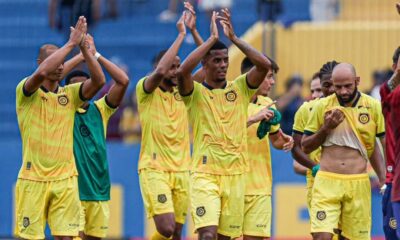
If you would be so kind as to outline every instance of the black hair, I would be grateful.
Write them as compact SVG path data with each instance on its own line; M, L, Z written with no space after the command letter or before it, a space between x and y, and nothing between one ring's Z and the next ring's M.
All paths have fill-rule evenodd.
M400 52L400 47L398 47L395 51L392 58L394 64L397 64L399 58Z
M153 57L152 62L153 66L156 67L161 59L166 53L168 50L169 49L165 49L160 51Z
M249 71L254 65L247 56L242 60L241 67L241 73L243 74ZM271 63L272 72L276 74L279 70L279 67L276 62L267 56L266 56Z
M87 73L83 71L79 70L76 70L71 72L66 76L65 80L65 84L68 85L69 85L72 78L77 77L86 77L86 79L89 79L90 77L91 76Z
M315 79L319 79L320 77L320 72L317 72L313 74L311 80L311 81Z
M228 48L223 42L218 40L210 49L208 52L208 53L213 50L221 50L228 49Z
M330 61L324 64L321 68L319 72L319 76L320 80L322 80L324 75L331 75L333 71L334 68L339 64L341 63L335 61L335 60L332 61Z

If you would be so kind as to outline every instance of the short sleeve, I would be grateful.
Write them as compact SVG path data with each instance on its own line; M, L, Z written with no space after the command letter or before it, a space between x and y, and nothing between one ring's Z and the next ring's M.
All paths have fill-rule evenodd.
M141 104L145 103L145 102L154 94L146 92L144 88L144 84L145 80L149 77L146 76L139 80L136 86L136 95L138 103Z
M202 87L200 83L194 81L194 87L192 93L186 96L182 96L182 99L185 105L188 109L190 109L192 108L194 103L198 98Z
M374 107L376 123L377 127L376 131L376 135L377 137L381 137L385 135L385 120L383 115L382 110L381 104L377 101L374 101L374 103L375 107Z
M94 103L100 112L103 120L103 122L107 123L109 119L115 112L118 108L115 108L111 107L107 101L107 95L105 95L105 96L98 100L94 102Z
M325 110L325 108L323 102L324 101L319 101L319 102L315 104L308 118L308 121L304 129L304 134L307 135L311 135L315 133L320 129L323 124L324 119L323 118Z
M295 114L293 128L293 133L296 133L302 135L306 126L307 122L305 120L307 107L307 103L303 103L300 107Z
M83 99L82 93L82 89L83 83L74 83L76 84L72 84L65 86L65 88L69 98L72 99L72 103L75 108L76 109L80 108L85 101L85 99Z
M37 91L29 95L29 94L25 92L24 87L25 84L28 78L29 77L25 78L21 81L19 83L16 88L16 106L18 107L24 105L29 102L33 100L37 94Z
M251 88L248 84L247 78L247 74L242 74L244 75L241 75L234 80L234 84L236 84L239 90L244 94L245 98L247 98L250 102L250 100L257 90L259 88Z

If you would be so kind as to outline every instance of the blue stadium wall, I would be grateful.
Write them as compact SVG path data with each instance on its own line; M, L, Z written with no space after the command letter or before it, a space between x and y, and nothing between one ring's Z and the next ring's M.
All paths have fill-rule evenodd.
M119 143L108 143L108 151L110 168L113 187L112 196L113 200L112 205L112 225L110 230L115 237L143 237L148 236L149 228L146 224L139 186L137 168L140 145L126 145ZM309 220L306 208L305 195L305 182L304 178L293 173L291 156L280 151L272 150L273 162L274 185L273 208L273 233L277 238L308 237L309 226L308 223ZM13 222L14 217L13 210L13 190L21 162L21 145L20 141L9 141L0 143L0 157L1 161L0 174L0 191L1 195L0 200L0 236L12 236ZM381 196L374 190L372 200L373 204L372 215L372 235L375 237L383 236L381 216ZM189 226L185 231L185 236L192 236L192 226Z

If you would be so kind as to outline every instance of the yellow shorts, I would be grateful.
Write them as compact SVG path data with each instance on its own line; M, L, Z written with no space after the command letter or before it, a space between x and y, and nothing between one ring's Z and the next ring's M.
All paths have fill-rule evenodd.
M306 179L307 193L307 203L309 213L311 209L312 191L312 190L314 182L314 177L312 175L311 170L307 169Z
M341 235L349 239L366 240L370 240L371 230L371 191L369 178L367 174L358 174L348 175L319 171L315 179L312 195L311 220L311 232L325 232L334 233L333 229L338 228L339 221L341 224Z
M243 229L243 235L261 237L271 237L271 216L272 212L271 207L271 195L246 195L245 198L244 212Z
M207 226L218 226L218 233L233 238L241 236L244 211L245 174L226 176L214 175L203 173L191 173L191 212L195 227L197 229Z
M189 172L167 172L151 169L144 169L139 172L140 187L143 200L147 215L148 218L158 215L168 213L175 213L175 221L178 223L184 224L186 218L189 201Z
M18 179L16 184L15 225L14 233L17 237L25 239L45 239L44 233L47 220L53 236L78 236L79 226L79 217L80 205L77 180L76 176L57 181L45 182L34 181L23 179Z
M81 210L79 226L80 226L79 231L83 231L86 236L91 236L101 238L105 238L107 235L109 223L110 214L109 205L109 201L81 201Z

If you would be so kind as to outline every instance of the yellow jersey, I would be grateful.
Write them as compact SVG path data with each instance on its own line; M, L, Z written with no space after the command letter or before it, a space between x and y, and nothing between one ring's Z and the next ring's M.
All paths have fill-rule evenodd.
M304 102L297 111L294 118L293 133L296 133L302 135L304 134L304 130L310 117L312 110L315 105L320 99L316 99L306 102ZM309 154L308 155L310 159L318 163L320 161L321 151L321 147L320 147Z
M73 151L73 129L75 112L84 102L80 96L80 89L83 83L73 84L63 87L59 86L55 92L50 92L42 86L30 96L24 93L23 86L28 78L26 78L17 85L16 92L16 108L17 116L23 147L23 163L19 173L18 178L38 181L54 181L64 179L78 174L77 173Z
M269 133L262 139L257 138L257 131L259 124L254 124L247 128L248 146L248 153L249 165L250 171L246 173L246 195L271 195L272 183L272 179L271 156L270 149L269 134L278 134L281 125L272 125ZM256 114L265 107L273 102L269 97L258 96L255 103L250 103L248 107L248 117L252 116ZM274 104L271 108L276 108Z
M139 170L147 168L175 172L189 170L190 162L189 126L186 108L178 91L177 88L173 88L173 92L164 91L159 87L155 89L152 93L147 93L144 89L144 82L148 77L144 77L138 83L136 87L136 91L138 106L139 117L142 128L142 136L139 163Z
M225 87L221 89L212 89L206 82L200 83L194 82L194 88L191 94L182 98L188 110L190 122L193 128L194 142L192 159L193 161L192 171L220 175L232 175L245 173L248 167L247 158L247 114L249 102L256 89L252 89L248 86L246 74L240 76L232 82L227 82Z
M359 139L361 144L365 147L368 157L371 157L373 151L375 146L375 138L378 137L384 136L385 130L384 119L381 108L381 103L377 100L363 93L358 92L355 100L352 106L349 107L341 106L335 94L334 94L318 101L313 108L312 112L304 132L307 136L317 132L321 127L323 125L325 112L334 109L338 109L343 112L348 123L348 127L347 132L354 132Z

